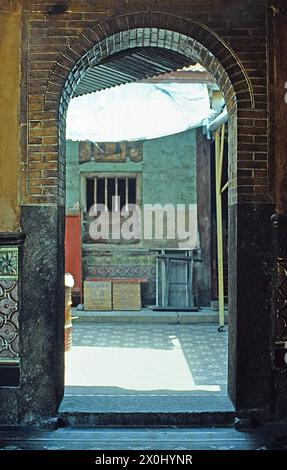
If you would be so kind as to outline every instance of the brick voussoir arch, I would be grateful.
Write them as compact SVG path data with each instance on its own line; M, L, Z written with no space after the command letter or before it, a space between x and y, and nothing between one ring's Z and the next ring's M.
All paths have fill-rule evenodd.
M118 16L97 24L92 28L85 31L75 40L68 47L60 56L50 75L44 95L44 110L59 110L60 104L60 114L64 114L73 92L86 70L91 66L100 63L102 59L121 51L135 47L147 46L162 47L176 51L200 63L211 72L221 88L230 111L236 102L250 109L254 108L254 97L251 82L240 60L228 44L206 25L190 19L186 19L173 14L151 11L149 12L139 12Z

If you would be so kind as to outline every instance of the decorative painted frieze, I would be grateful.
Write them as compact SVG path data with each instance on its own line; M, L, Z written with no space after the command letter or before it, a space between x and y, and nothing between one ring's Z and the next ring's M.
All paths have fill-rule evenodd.
M95 143L88 141L83 141L78 143L79 164L90 162L103 163L121 163L125 162L129 160L133 162L141 162L143 159L143 142L110 142L112 143L107 142Z

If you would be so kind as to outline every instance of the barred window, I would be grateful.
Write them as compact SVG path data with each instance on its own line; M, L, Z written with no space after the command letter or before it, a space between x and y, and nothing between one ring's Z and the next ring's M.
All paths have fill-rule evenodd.
M86 187L86 202L87 212L95 204L100 204L104 205L108 211L121 211L124 207L132 204L136 204L137 194L137 190L136 177L115 176L111 177L94 176L87 178Z

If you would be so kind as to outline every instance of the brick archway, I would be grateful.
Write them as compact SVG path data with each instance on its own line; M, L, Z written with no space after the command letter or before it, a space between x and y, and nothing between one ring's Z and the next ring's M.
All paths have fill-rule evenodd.
M241 137L238 119L238 110L253 110L256 105L251 83L240 61L226 43L208 28L198 22L187 20L168 14L158 15L152 11L149 15L141 13L117 17L86 32L70 45L68 49L62 54L52 72L45 91L43 107L48 112L58 112L59 126L59 160L60 164L58 177L59 185L58 203L64 204L65 196L63 189L65 185L65 161L66 157L65 142L65 135L66 113L69 102L81 78L90 67L100 64L102 60L116 53L136 47L158 47L170 49L204 66L216 80L224 96L229 115L229 203L231 207L238 200L237 173L237 159L238 143ZM235 316L229 323L230 327L229 364L229 393L237 409L238 389L236 363L237 320ZM236 216L231 216L230 225L230 245L229 249L233 254L237 253L237 237L232 235L237 232L237 223ZM230 284L234 286L236 279L235 263L230 256L229 268L230 274ZM236 286L230 296L230 308L237 309L237 300L238 290Z
M49 128L49 139L43 139L50 143L38 146L38 136L47 135L46 131L34 129L33 110L30 114L31 128L27 155L25 150L23 156L23 163L25 171L22 175L22 204L55 203L64 204L65 152L65 117L68 104L79 81L88 68L95 65L105 58L113 54L130 48L146 46L168 48L202 64L214 77L223 92L230 116L230 126L237 125L240 133L240 123L236 118L235 110L255 110L257 105L251 82L240 60L227 43L208 27L198 22L171 14L154 12L150 11L130 14L115 17L90 29L86 30L71 43L58 58L51 71L39 103L38 93L35 98L37 111L41 110L44 121L46 112L47 122L42 125ZM47 170L42 170L41 179L33 182L32 179L35 174L34 154L49 154L43 158L47 165ZM230 158L230 162L234 162L232 178L236 181L236 158ZM54 143L58 138L60 129L60 140L57 149ZM240 189L231 196L235 202ZM235 156L236 150L235 141L231 147ZM52 155L56 150L59 157L58 161ZM23 129L23 141L28 137ZM47 178L54 177L54 181L47 182ZM237 187L235 181L232 187Z
M52 70L45 89L43 104L43 110L49 113L55 113L59 122L60 139L58 152L59 156L57 202L64 205L65 195L63 189L65 185L65 120L68 104L78 83L89 68L98 64L104 59L116 53L135 47L157 47L166 48L177 52L194 61L198 62L208 70L217 82L224 96L229 113L229 124L230 130L238 125L237 114L237 109L255 109L255 100L251 82L241 62L234 52L222 38L206 26L196 21L179 17L171 14L152 12L140 12L119 16L100 24L86 31L70 44L58 59L56 64ZM236 161L237 143L233 140L230 146L229 160L232 166L230 176L234 181L231 187L236 189ZM232 190L229 194L233 201L237 201L237 191ZM49 197L49 187L45 191ZM55 198L55 190L50 199Z
M244 102L244 106L253 109L255 105L251 82L240 60L224 40L206 26L196 21L179 17L174 15L154 12L140 12L116 17L85 32L69 45L65 52L61 55L52 71L45 92L45 102L44 106L46 110L53 108L53 103L58 102L61 95L63 107L67 103L82 76L90 66L94 66L106 57L129 48L149 46L160 47L170 49L200 63L212 74L218 83L225 97L228 107L232 106L231 100L235 92L237 101Z
M274 210L266 189L268 176L266 168L267 152L263 143L267 133L266 104L266 84L258 91L236 54L229 45L207 26L192 20L165 13L141 12L115 17L82 32L60 55L49 70L49 79L29 90L29 130L22 140L29 143L26 148L23 143L23 172L21 222L23 230L27 235L23 253L23 284L21 297L24 310L22 314L22 338L23 408L28 407L28 413L39 416L55 415L63 394L64 361L63 340L63 279L65 176L65 117L67 106L80 77L89 66L118 51L140 46L167 47L198 61L214 75L224 93L229 113L229 169L230 185L229 196L230 248L230 276L229 371L229 387L230 395L238 413L260 412L269 413L271 390L270 341L272 322L270 310L269 275L270 257L267 253L270 245L269 219ZM35 317L43 327L34 339ZM259 184L253 183L255 172L263 169ZM33 404L24 401L35 395ZM43 306L49 296L49 306Z

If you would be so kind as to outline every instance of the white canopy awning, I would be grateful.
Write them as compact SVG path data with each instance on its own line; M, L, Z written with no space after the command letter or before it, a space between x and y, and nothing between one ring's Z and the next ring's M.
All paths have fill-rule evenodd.
M72 99L69 105L67 116L67 139L76 140L89 140L95 142L113 142L126 140L130 141L150 139L169 135L202 126L206 120L213 116L214 112L211 110L208 89L205 84L185 83L162 83L157 84L139 83L132 83L86 95Z

